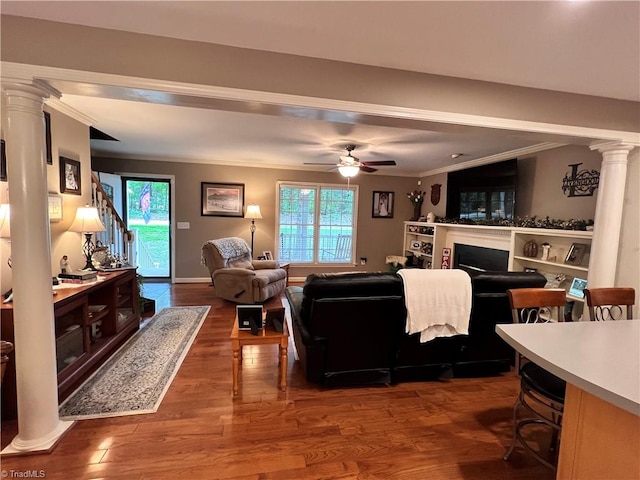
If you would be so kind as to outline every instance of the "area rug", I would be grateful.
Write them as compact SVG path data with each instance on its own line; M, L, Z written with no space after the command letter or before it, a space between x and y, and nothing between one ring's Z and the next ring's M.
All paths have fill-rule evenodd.
M151 319L148 324L134 335L66 400L60 405L59 414L61 419L72 420L153 413L157 410L160 404L208 313L210 306L192 306L164 308Z

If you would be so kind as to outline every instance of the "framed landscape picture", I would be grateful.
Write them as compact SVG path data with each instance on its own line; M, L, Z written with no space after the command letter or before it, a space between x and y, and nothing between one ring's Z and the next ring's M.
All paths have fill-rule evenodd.
M208 216L243 217L244 197L244 184L217 183L201 182L201 216Z

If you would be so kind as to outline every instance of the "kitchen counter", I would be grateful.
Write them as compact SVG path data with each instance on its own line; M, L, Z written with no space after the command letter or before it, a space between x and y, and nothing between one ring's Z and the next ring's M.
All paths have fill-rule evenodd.
M497 325L497 334L526 357L567 382L557 475L558 479L592 480L613 479L640 479L640 352L640 320L623 320L610 322L582 322Z

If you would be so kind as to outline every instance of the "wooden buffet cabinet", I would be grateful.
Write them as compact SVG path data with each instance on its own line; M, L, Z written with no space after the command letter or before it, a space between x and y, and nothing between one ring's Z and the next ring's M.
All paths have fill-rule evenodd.
M99 280L91 284L74 286L63 284L64 288L55 289L54 308L56 351L56 360L58 376L58 396L61 403L76 387L94 371L130 336L139 328L140 318L138 298L138 287L135 269L127 269L99 275ZM17 418L15 357L12 351L2 385L2 420ZM2 304L0 337L4 340L14 343L13 304Z

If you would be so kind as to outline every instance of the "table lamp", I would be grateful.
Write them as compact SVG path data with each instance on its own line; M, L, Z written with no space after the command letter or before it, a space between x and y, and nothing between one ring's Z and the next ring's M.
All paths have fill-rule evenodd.
M101 232L106 230L99 217L97 209L98 208L87 205L84 207L78 207L75 218L68 231L84 233L85 237L85 241L82 248L82 251L86 258L86 264L83 269L86 270L96 270L92 263L91 259L95 246L91 239L94 232Z
M251 224L250 228L251 234L251 254L253 259L254 245L254 236L256 228L255 223L255 219L263 219L260 211L260 207L256 204L252 204L247 206L245 214L245 218L251 219Z

